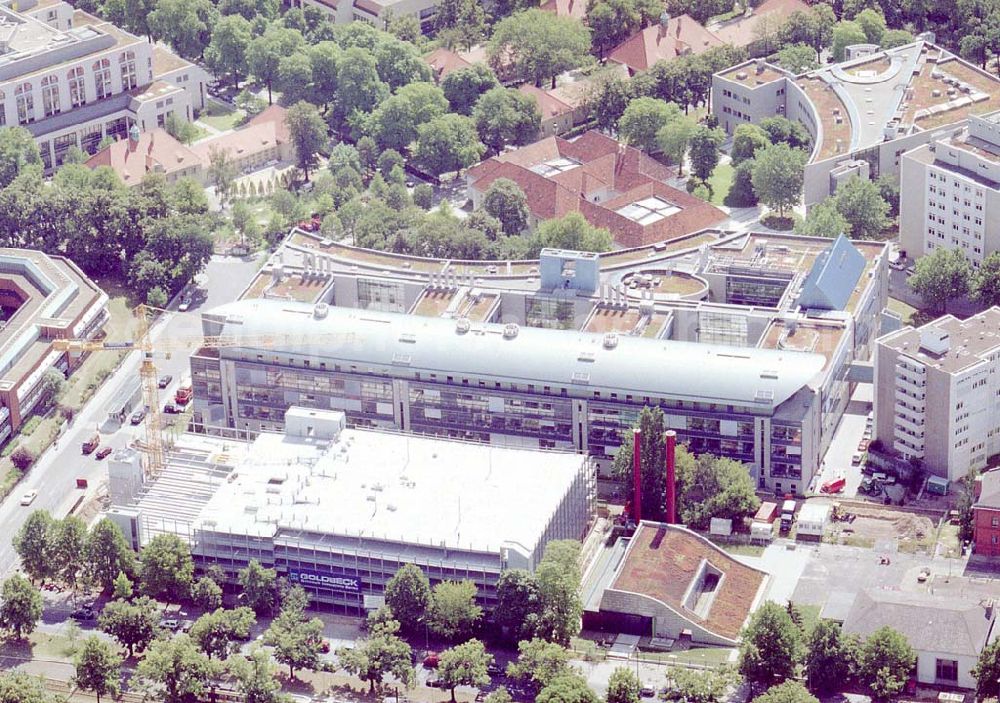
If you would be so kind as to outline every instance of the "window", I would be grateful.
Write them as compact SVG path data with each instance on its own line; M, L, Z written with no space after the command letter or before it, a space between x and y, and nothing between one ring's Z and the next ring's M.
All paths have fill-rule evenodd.
M84 69L81 67L76 67L67 73L71 103L71 107L78 107L86 104L86 93L84 77Z
M992 517L991 518L991 525L992 527L996 527L1000 526L1000 517L994 516Z
M119 58L122 82L122 90L129 90L137 87L137 78L135 62L135 53L132 51L126 51L121 54Z
M18 86L15 93L18 115L18 120L20 124L27 124L35 121L33 97L33 89L31 83L23 83Z
M0 91L0 126L6 125L5 102L6 99L4 91Z
M98 100L108 97L112 94L110 62L107 58L94 62L93 68L96 96Z
M958 662L954 660L936 659L936 679L946 681L957 681L958 677Z
M44 114L47 117L57 114L61 112L58 80L56 76L50 75L42 79L42 93Z

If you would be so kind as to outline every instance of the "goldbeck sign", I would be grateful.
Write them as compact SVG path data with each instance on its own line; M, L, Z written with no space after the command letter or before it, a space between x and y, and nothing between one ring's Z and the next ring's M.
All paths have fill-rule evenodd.
M292 583L296 583L304 587L322 588L351 593L360 593L362 589L362 584L359 578L353 576L329 574L301 569L297 570L290 570L288 577Z

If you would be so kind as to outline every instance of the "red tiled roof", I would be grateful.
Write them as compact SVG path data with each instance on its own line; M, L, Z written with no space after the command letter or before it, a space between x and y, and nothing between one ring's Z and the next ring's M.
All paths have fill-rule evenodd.
M127 186L139 184L148 172L159 172L168 174L188 168L201 166L201 162L196 153L174 138L162 128L157 128L152 131L141 133L137 142L127 139L117 141L96 153L85 162L86 166L93 169L103 165L113 169Z
M552 12L561 17L570 17L583 21L586 17L588 0L548 0L539 7L542 11Z
M754 605L765 576L763 572L740 563L705 539L683 528L643 522L632 538L620 570L612 586L614 590L640 594L659 600L691 621L714 633L730 639L737 638ZM692 581L706 561L723 574L705 618L684 606L684 600Z
M702 53L711 48L724 44L720 39L688 15L683 15L670 18L665 27L658 23L638 32L614 49L607 58L611 61L626 65L633 72L644 71L660 60L670 60L682 55Z
M241 129L253 126L262 125L273 125L276 139L281 143L288 143L290 136L286 121L287 109L277 104L273 104L248 121Z
M529 209L537 219L548 219L579 210L593 225L608 228L617 243L626 247L639 246L678 238L724 221L727 214L708 203L662 182L670 176L670 170L639 150L626 146L599 132L590 131L573 141L550 137L482 162L468 171L469 182L482 193L497 179L506 178L516 182L525 193ZM651 224L643 225L616 212L619 207L655 195L678 207L679 211ZM580 165L549 176L536 173L530 168L560 157L576 160Z
M737 46L745 46L751 44L755 39L755 29L761 17L771 14L775 14L784 19L795 11L807 12L811 7L803 0L766 0L752 10L752 15L744 16L712 29L713 33L723 42Z
M249 121L246 125L232 132L223 134L203 141L192 147L193 151L201 157L205 164L209 163L211 151L215 150L230 151L233 158L245 158L251 154L267 150L288 142L289 134L285 119L286 109L277 105L272 105Z
M535 98L537 104L543 120L550 119L572 112L573 108L557 98L550 92L529 84L523 84L518 89L519 91Z
M442 47L435 50L423 58L424 60L431 68L438 80L442 79L450 73L458 69L470 67L471 63L458 54L448 49Z

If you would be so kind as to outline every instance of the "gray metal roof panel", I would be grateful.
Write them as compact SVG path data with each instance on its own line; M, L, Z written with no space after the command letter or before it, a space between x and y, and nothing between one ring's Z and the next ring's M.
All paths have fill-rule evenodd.
M577 331L518 327L514 338L505 337L503 324L473 323L467 333L458 331L456 320L330 306L323 318L314 315L314 305L273 300L241 300L206 311L206 334L234 335L240 348L302 354L303 347L314 346L316 358L357 365L358 369L404 367L412 371L425 371L560 386L574 386L645 396L740 405L773 409L797 392L821 372L826 361L822 354L619 336L613 349L605 347L605 335ZM212 327L211 318L227 320L220 330ZM232 351L222 349L223 357Z

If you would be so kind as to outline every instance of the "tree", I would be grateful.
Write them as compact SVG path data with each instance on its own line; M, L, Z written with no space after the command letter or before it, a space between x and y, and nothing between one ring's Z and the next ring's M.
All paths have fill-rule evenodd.
M290 677L294 678L296 669L313 669L317 666L319 651L322 641L323 622L319 618L306 619L305 612L307 597L301 587L293 587L285 597L281 612L264 634L264 643L274 648L274 657L278 662L288 666Z
M893 220L898 217L899 213L900 197L899 182L890 175L883 175L877 179L876 183L881 197L888 204L888 217Z
M228 150L222 149L212 145L209 149L209 159L208 176L223 207L231 197L235 180L238 174L235 164L230 158Z
M692 174L703 182L707 182L718 164L720 157L719 148L724 140L724 134L719 128L711 128L700 124L693 132L689 141L689 156L691 163Z
M218 670L217 666L199 650L188 636L182 635L175 638L160 640L153 643L138 666L137 674L141 682L148 688L156 688L164 703L187 703L198 700L207 693L213 676Z
M114 579L112 595L113 599L129 601L134 597L135 591L133 583L124 572L119 572L118 576Z
M520 233L527 227L529 214L526 196L517 183L509 179L499 178L489 186L484 196L482 206L488 213L499 220L504 234L511 235Z
M433 631L447 639L455 639L468 636L482 616L482 608L474 602L478 589L472 581L442 581L433 588L431 602L428 614L429 625Z
M369 113L389 96L389 86L384 83L379 74L375 60L371 53L359 47L352 47L342 53L337 63L337 83L338 89L333 101L335 125L342 124L355 113Z
M811 137L800 122L791 120L780 115L767 118L760 121L760 127L772 144L783 143L794 149L802 149L808 151L811 144Z
M4 581L0 595L0 626L13 632L16 639L20 639L34 631L35 625L42 615L43 604L41 595L27 579L17 573Z
M795 74L803 73L817 68L820 65L816 59L816 53L811 46L804 44L791 44L778 50L778 62L781 67Z
M880 10L870 8L866 8L853 17L853 21L864 31L867 43L879 45L887 28L885 17Z
M66 585L75 590L78 576L84 565L84 558L87 541L87 529L85 524L80 518L70 515L59 522L56 527L54 547L54 572Z
M841 21L836 24L833 29L833 43L832 48L833 60L836 62L844 61L846 53L846 47L856 44L862 44L867 42L867 37L864 30L857 22L849 21Z
M770 601L763 604L752 616L743 633L739 651L739 670L750 685L752 691L755 686L769 687L780 681L793 676L801 647L801 632L795 625L786 609L775 603Z
M675 668L670 670L668 677L672 685L674 695L686 703L718 703L724 696L728 683L727 676L715 671L698 671L680 668Z
M266 85L268 90L268 105L273 103L272 89L274 82L278 79L281 58L293 54L304 45L304 39L299 31L283 27L278 24L270 24L263 35L257 37L252 40L247 50L247 59L249 70L255 77Z
M209 658L224 659L236 653L239 648L239 641L246 639L256 619L253 611L245 606L230 610L219 608L212 612L204 614L193 623L190 630L190 637Z
M108 643L95 635L86 638L74 658L75 671L74 682L77 687L85 691L93 691L99 703L102 695L117 695L119 690L121 658Z
M470 66L461 68L448 73L441 81L441 87L452 111L464 115L471 115L473 108L481 95L500 84L492 70L484 64L477 63Z
M155 536L144 548L141 554L141 582L144 592L151 597L163 597L169 600L178 600L189 597L193 580L194 567L189 546L177 536L172 534L161 534Z
M214 4L207 0L159 0L148 16L149 27L154 34L169 43L178 54L190 59L201 58L209 45L213 28L218 22L219 14Z
M916 663L916 654L903 635L886 625L872 632L862 646L860 656L859 677L869 688L876 701L886 701L902 690Z
M312 102L314 92L312 82L312 62L307 49L301 48L293 53L283 57L279 60L278 73L274 83L274 88L282 94L280 100L283 105L293 105L301 101Z
M400 627L399 622L391 619L378 622L373 625L369 636L352 648L344 648L337 651L342 668L369 684L370 689L373 693L387 674L391 674L408 686L413 680L415 675L412 664L412 654L410 646L397 635Z
M396 40L382 34L376 44L374 50L374 56L377 72L381 80L386 83L390 91L397 91L408 84L431 81L432 77L431 69L421 56L416 47L409 43Z
M973 277L971 286L974 299L981 304L988 306L1000 305L1000 252L995 251L988 255L976 271Z
M296 164L304 173L306 179L308 183L310 171L317 164L317 155L327 141L326 125L317 108L312 104L300 101L288 109L285 120L296 157Z
M17 470L23 473L27 471L37 458L31 450L24 446L18 446L10 455L11 462Z
M235 88L239 90L239 84L249 71L248 52L252 38L250 22L241 15L228 15L222 17L214 27L211 40L205 52L205 61L211 71L216 75L229 75L232 79Z
M470 48L480 40L485 32L486 26L486 17L485 12L480 4L474 0L442 0L438 6L438 11L435 17L435 28L439 34L444 33L454 44L466 49Z
M600 699L589 686L586 680L578 673L573 672L560 675L548 683L538 694L535 699L536 703L599 703Z
M461 170L477 162L484 152L484 147L479 140L473 121L469 118L454 114L446 114L418 127L418 133L414 156L415 160L434 175Z
M876 239L887 226L889 206L882 198L879 187L872 181L856 176L840 184L834 196L835 206L850 227L851 237L859 239Z
M429 210L433 205L433 187L426 183L418 183L413 191L412 196L413 203L418 207L425 210Z
M587 11L587 23L591 30L593 43L598 49L599 56L603 56L607 50L616 46L639 30L657 19L663 8L659 3L646 0L589 0Z
M850 225L837 209L835 200L831 197L813 206L802 221L796 223L795 228L796 233L806 236L835 238L850 231Z
M36 412L42 414L47 411L61 399L65 392L66 386L66 378L63 372L55 368L49 368L43 375L38 387L39 399Z
M530 9L505 18L496 24L487 49L488 60L494 71L507 71L525 81L531 81L538 87L545 78L551 79L553 88L558 74L581 65L586 59L590 50L590 34L588 29L575 18L563 17L537 9Z
M915 37L909 32L903 29L888 29L882 33L880 44L881 49L886 50L912 43Z
M511 569L501 573L497 586L497 605L494 611L494 617L497 628L509 638L515 641L530 639L537 631L542 611L542 599L537 580L527 570Z
M592 77L589 89L586 94L585 103L589 113L596 121L599 128L606 130L615 130L629 103L635 95L634 84L612 71L604 71Z
M786 209L798 203L801 195L804 179L805 153L800 150L790 148L787 144L773 144L758 151L754 159L754 165L752 173L752 182L754 190L759 200L771 208L778 210L779 216L784 217Z
M960 249L937 248L932 253L922 257L916 261L914 274L910 277L908 282L911 288L920 295L925 304L935 310L943 312L950 300L968 295L970 289L971 269Z
M99 616L98 625L101 630L115 638L121 645L126 647L130 657L138 650L144 650L154 638L158 630L158 616L155 601L143 595L131 602L116 600L107 604Z
M559 644L536 638L518 643L518 659L507 665L507 674L510 678L527 683L539 690L560 675L566 673L569 669L569 652Z
M488 670L493 661L493 656L487 653L482 642L475 638L446 650L440 654L438 670L439 677L447 686L451 693L451 701L455 701L455 687L461 685L481 687L487 685L490 681Z
M269 614L273 609L277 601L277 575L275 570L263 568L257 560L251 559L247 567L238 571L238 581L245 604L259 614Z
M85 570L88 581L105 590L111 589L117 576L122 573L127 576L136 574L135 556L118 527L109 518L104 518L94 525L88 537L85 556L86 564Z
M581 626L582 604L579 594L582 577L580 566L580 544L573 540L553 540L546 545L542 559L536 570L536 577L543 607L539 627L540 634L543 638L567 646L572 637L578 634Z
M30 166L40 166L42 162L39 149L31 134L23 127L16 126L0 129L0 189L6 189L20 173Z
M681 117L681 110L676 104L649 97L639 97L630 101L618 122L619 137L626 143L649 153L656 153L659 148L658 135L662 128Z
M612 240L610 232L606 229L593 226L579 212L573 211L560 218L546 220L539 225L537 235L538 242L541 248L560 248L578 251L601 252L610 250L612 246Z
M1000 640L994 639L980 653L977 663L970 672L976 681L976 695L978 700L984 700L997 697L1000 692Z
M191 177L182 177L175 182L171 192L171 201L173 208L182 214L197 215L205 215L208 211L208 201L202 184Z
M802 684L797 681L787 681L772 688L754 699L752 703L819 703L818 699L810 693Z
M647 407L642 409L635 425L640 431L640 473L642 501L641 515L646 518L658 520L667 518L664 509L666 490L664 470L665 458L663 436L665 429L663 414L659 407ZM634 432L623 432L622 441L613 461L611 472L628 495L631 491L633 483ZM678 455L681 460L688 455L681 446L678 450ZM629 517L636 515L633 509Z
M431 603L431 590L428 579L419 566L412 564L404 564L386 584L385 593L385 603L390 609L394 617L401 625L404 631L413 632L424 618Z
M281 693L281 685L275 674L275 668L271 662L271 658L267 651L259 647L252 650L247 658L233 657L226 662L230 674L235 681L237 690L247 703L282 703L286 700Z
M192 590L192 598L195 604L199 607L208 610L213 610L222 606L222 589L212 578L202 577L196 581Z
M611 674L608 680L606 696L607 703L639 703L640 699L641 683L635 673L631 669L624 667L617 667Z
M55 557L57 524L46 510L35 510L28 518L14 537L13 545L20 559L22 568L32 582L38 580L43 581L53 575L56 563Z
M851 639L843 635L838 624L829 620L821 619L809 633L806 644L805 669L806 679L810 689L819 693L825 693L835 691L847 681L851 673L852 665L857 659L856 647Z
M508 144L523 145L535 139L540 127L541 115L535 97L515 89L498 86L489 90L479 98L472 112L472 117L481 141L493 152L498 153Z
M383 149L405 151L417 137L419 126L447 113L448 103L441 88L433 84L420 82L404 86L395 94L384 100L372 114L370 126L372 134ZM383 176L388 176L388 172L384 172Z
M43 679L18 671L7 671L0 674L0 703L54 703L54 698L47 693L43 685Z
M695 132L696 128L694 121L686 116L679 115L659 129L656 135L656 142L659 150L667 156L677 165L679 178L683 175L683 165L690 141Z
M742 463L723 457L716 457L707 453L694 457L682 448L677 451L677 514L683 523L695 529L708 529L712 518L732 519L737 524L759 508L760 501L755 492L755 486L746 467Z

